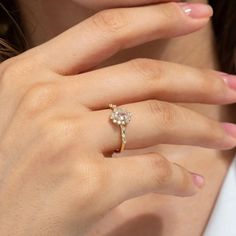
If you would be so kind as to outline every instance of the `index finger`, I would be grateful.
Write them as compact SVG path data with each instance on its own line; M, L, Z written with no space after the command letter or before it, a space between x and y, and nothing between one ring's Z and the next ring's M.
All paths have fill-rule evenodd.
M133 47L153 40L178 36L190 33L203 27L208 22L209 18L212 14L212 10L209 5L203 4L188 4L167 3L163 4L141 7L127 8L111 9L102 11L58 36L52 40L40 46L36 49L37 57L37 61L51 70L63 75L74 74L85 71L92 68L121 50Z

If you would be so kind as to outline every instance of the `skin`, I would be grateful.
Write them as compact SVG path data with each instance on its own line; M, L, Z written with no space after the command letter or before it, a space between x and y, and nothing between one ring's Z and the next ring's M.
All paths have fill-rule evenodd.
M114 47L118 41L110 41L102 46L94 46L89 55L88 47L84 47L73 44L74 39L80 35L87 36L86 41L95 36L101 36L101 29L107 32L107 26L96 21L99 27L84 31L81 29L91 29L88 20L84 27L70 31L53 41L34 49L1 65L2 78L5 83L1 102L5 105L5 97L12 98L8 103L8 111L1 120L3 141L1 146L2 174L1 178L5 180L2 185L1 208L2 216L0 222L3 227L1 234L11 231L11 235L20 235L29 232L41 232L45 235L81 235L109 209L128 199L152 192L186 195L191 195L198 191L192 180L192 175L175 165L171 164L161 156L157 152L195 172L202 173L206 179L206 186L202 192L190 198L178 198L151 194L128 201L116 208L86 235L137 235L137 231L152 235L200 235L208 218L219 188L233 155L233 151L219 151L213 149L231 149L235 146L235 138L231 136L232 129L200 114L219 120L223 119L229 121L232 117L226 106L182 104L182 102L194 102L216 104L224 104L236 102L236 94L224 81L222 75L213 71L199 70L179 65L147 60L138 60L94 72L77 75L80 71L85 71L98 64L102 54L107 57L115 52ZM140 48L140 56L162 59L185 64L191 64L198 67L218 68L211 46L211 31L209 26L194 35L162 42L161 44L153 43ZM137 119L130 123L127 149L133 149L151 146L146 149L125 151L122 155L133 157L124 159L117 158L104 162L101 155L109 155L114 149L119 147L119 131L106 121L111 111L105 109L108 98L114 103L135 103L123 106L136 115ZM54 6L60 19L63 9L76 13L67 23L63 18L63 24L59 25L56 17L42 18L43 10L52 8L54 3L45 3L44 7L34 17L45 20L31 38L32 44L39 44L73 24L78 18L80 7L74 10L74 4L68 1ZM161 23L157 28L154 22L159 22L156 18L159 14L147 18L148 28L138 27L116 37L126 36L122 42L131 47L151 40L149 32L161 27ZM156 30L155 38L171 37L178 33L184 34L182 27L176 31L176 25L170 24L167 31ZM206 43L200 45L197 51L189 57L183 55L183 45L187 54L193 49L185 46L187 42L202 42L203 38ZM190 18L181 18L178 11L177 18L185 19L184 23L190 31L200 28L208 21L190 23ZM107 63L112 64L137 56L130 49ZM106 75L122 88L122 95L116 90L107 87ZM150 113L146 129L140 130L141 121L145 118L143 112ZM53 187L62 173L67 176L66 181L59 182L61 187L56 191ZM42 208L43 200L49 196L49 191L53 193L49 199L49 208ZM94 122L99 120L101 125L97 132L97 139L89 134L99 127ZM36 211L41 213L29 227L31 216ZM141 159L133 156L143 152L156 152L150 155L146 154ZM184 81L173 86L173 75ZM176 5L171 4L169 9L171 14L176 14ZM73 122L65 116L74 117L80 116L79 122ZM41 26L49 26L45 35L40 33ZM100 89L105 92L104 100L98 99ZM148 10L138 12L143 16L152 16ZM61 46L67 47L61 60ZM78 203L78 211L73 211L74 203ZM167 101L155 103L151 98ZM91 112L87 109L102 109L102 111ZM183 96L174 96L172 92L179 94L185 91ZM42 81L47 83L39 86L34 84ZM170 144L154 146L157 142ZM59 149L63 151L61 155L55 156ZM135 9L130 9L126 15L132 14ZM161 83L157 86L157 78L162 78ZM11 171L18 169L15 175L11 176ZM112 194L104 199L104 192ZM184 106L177 106L172 103L179 102ZM63 122L59 122L62 113L64 117ZM24 140L19 140L19 135L24 135ZM37 1L34 6L28 6L33 10L37 5ZM64 99L59 99L55 94L59 94ZM15 218L20 213L25 217ZM17 101L21 101L16 112ZM32 151L39 153L32 157ZM80 192L74 191L80 185ZM105 39L113 39L113 34ZM9 78L15 78L13 82L9 82ZM146 137L139 141L138 136ZM90 181L83 184L84 178ZM28 125L31 119L36 121ZM173 144L185 144L179 147ZM40 169L44 169L43 178ZM52 169L54 174L55 180L51 175ZM40 185L43 189L34 189ZM47 117L54 117L53 122ZM65 139L65 128L68 134ZM153 50L145 50L151 46ZM52 32L50 27L57 29ZM79 80L71 81L72 77ZM201 148L199 146L207 147L212 149ZM32 81L32 74L36 75ZM96 84L97 79L102 82ZM197 145L193 147L185 145ZM44 220L45 215L49 217Z

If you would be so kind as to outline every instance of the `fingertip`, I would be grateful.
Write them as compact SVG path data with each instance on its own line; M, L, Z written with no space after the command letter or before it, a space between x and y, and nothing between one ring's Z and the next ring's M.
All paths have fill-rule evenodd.
M177 34L174 36L180 36L193 33L194 32L199 30L208 24L210 19L213 14L213 10L210 5L206 4L195 3L179 2L172 2L164 4L163 5L164 8L169 9L170 13L166 14L173 17L177 19L179 22L176 21L176 28L174 29L178 29ZM176 15L175 13L177 9L178 14Z
M178 4L181 8L185 15L186 15L192 18L197 19L201 19L208 18L212 17L213 13L213 10L211 6L207 4L195 3L185 3L181 2L183 3L178 3Z
M194 184L197 188L201 189L203 188L205 184L205 180L203 176L200 175L195 173L191 173L192 179Z
M175 168L176 181L178 179L179 179L176 183L177 188L176 189L176 196L186 197L190 197L196 195L203 188L205 184L205 180L204 177L196 173L189 171L182 166L176 163L172 163L178 168Z

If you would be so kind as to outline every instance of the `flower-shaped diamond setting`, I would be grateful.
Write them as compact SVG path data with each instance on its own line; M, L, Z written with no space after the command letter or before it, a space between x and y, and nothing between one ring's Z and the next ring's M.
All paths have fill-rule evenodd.
M117 107L114 105L110 104L109 106L112 110L112 112L110 118L112 121L112 122L116 124L125 126L126 125L131 121L132 114L131 113L127 111L122 108Z

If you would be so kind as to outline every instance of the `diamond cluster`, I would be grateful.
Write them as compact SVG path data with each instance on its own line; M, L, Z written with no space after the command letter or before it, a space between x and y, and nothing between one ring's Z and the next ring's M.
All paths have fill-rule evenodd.
M131 113L127 111L122 108L119 108L114 105L110 104L110 108L112 108L112 112L110 118L113 122L114 123L118 124L119 125L124 125L124 126L128 124L131 120L132 115Z

